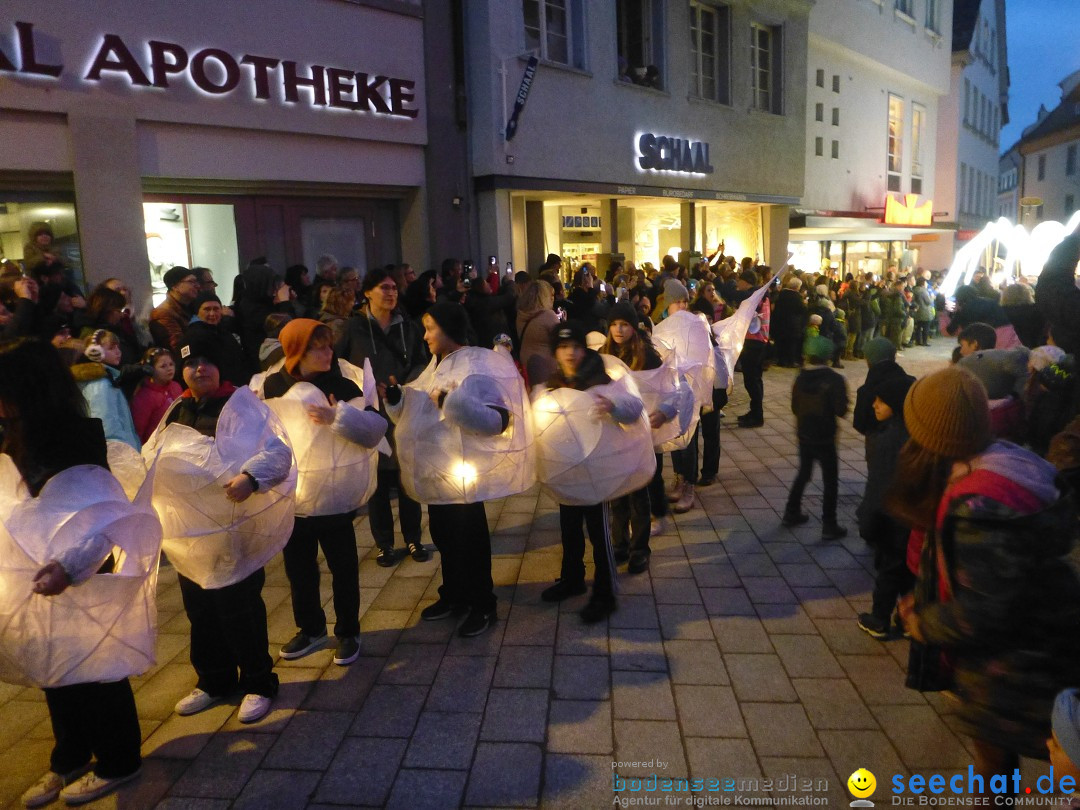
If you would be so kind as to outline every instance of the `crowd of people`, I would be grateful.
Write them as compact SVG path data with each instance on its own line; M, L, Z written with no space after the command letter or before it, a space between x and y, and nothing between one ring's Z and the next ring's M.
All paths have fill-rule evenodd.
M876 575L871 608L858 625L877 639L912 638L908 686L956 693L981 774L1005 773L1021 754L1040 757L1079 762L1077 694L1057 694L1078 684L1080 582L1068 561L1078 527L1072 492L1080 469L1080 393L1074 365L1080 345L1080 289L1074 284L1080 239L1070 236L1054 251L1034 288L1021 281L998 291L982 271L946 305L935 274L892 269L881 279L774 269L718 251L689 268L667 255L658 269L613 262L602 277L587 263L566 274L557 254L531 274L447 259L436 272L394 265L357 272L328 256L280 274L257 258L236 277L228 306L218 297L211 269L174 267L164 273L165 299L141 325L124 284L111 278L84 295L49 246L48 227L34 229L25 267L7 266L0 275L0 409L4 444L32 497L41 497L49 478L81 464L107 468L109 441L141 453L191 627L196 688L175 705L186 716L241 693L240 722L265 717L277 692L261 594L266 560L283 553L297 632L277 653L294 660L333 643L335 664L348 667L360 654L359 564L353 518L365 504L380 567L396 566L404 553L421 562L431 558L420 534L424 507L443 571L439 597L419 614L424 621L456 620L463 638L485 633L498 619L485 502L543 484L560 504L561 577L540 595L548 603L586 593L585 538L591 543L595 580L580 619L594 624L618 609L618 567L634 577L649 569L650 539L676 514L703 507L695 492L719 483L720 435L736 357L750 405L736 425L751 431L765 422L763 376L771 366L799 368L791 389L800 463L780 522L789 528L808 524L801 500L816 461L824 484L821 539L839 540L837 429L850 407L842 360L865 360L868 374L853 403L854 428L866 437L867 482L857 515L859 533L873 549ZM137 775L139 733L130 686L123 681L44 684L57 741L48 774L23 797L27 806L92 800ZM111 549L88 537L78 553L44 560L32 583L35 594L48 599L110 571ZM199 535L183 511L204 512L215 497L240 524L215 528L229 549L209 562L184 543ZM956 337L953 364L915 381L898 362L905 348L928 345L932 335ZM168 488L168 459L182 459L213 482L202 489ZM336 622L331 643L320 593L319 548L330 570ZM107 706L118 732L105 740L96 725ZM71 443L39 426L71 422ZM289 511L288 521L258 522L275 504ZM596 426L599 445L578 434L586 421ZM668 453L675 479L663 478Z

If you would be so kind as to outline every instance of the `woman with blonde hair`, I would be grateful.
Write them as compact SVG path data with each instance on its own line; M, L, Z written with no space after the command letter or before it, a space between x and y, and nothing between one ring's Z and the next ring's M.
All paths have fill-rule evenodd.
M519 360L529 385L545 381L554 373L556 366L554 355L551 349L551 337L560 322L554 310L554 289L547 281L540 279L520 288L517 304L518 311L516 324L519 340Z

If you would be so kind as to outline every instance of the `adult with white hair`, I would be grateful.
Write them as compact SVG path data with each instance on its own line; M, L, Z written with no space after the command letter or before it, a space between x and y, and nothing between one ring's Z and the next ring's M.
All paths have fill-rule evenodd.
M807 321L807 308L801 292L803 282L797 275L791 275L785 283L777 298L772 318L773 337L777 348L777 360L780 367L791 368L801 365L802 343Z

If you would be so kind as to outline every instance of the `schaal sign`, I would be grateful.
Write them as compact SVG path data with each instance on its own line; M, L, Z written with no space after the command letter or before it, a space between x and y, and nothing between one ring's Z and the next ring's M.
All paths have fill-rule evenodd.
M311 106L341 109L380 115L414 118L420 113L415 103L415 82L407 79L377 75L321 65L303 65L294 61L251 54L236 57L221 48L204 48L192 54L180 44L156 40L140 43L149 60L141 63L133 51L118 34L103 34L82 81L99 82L109 76L117 77L136 87L170 89L170 80L183 75L205 94L221 96L235 92L243 84L251 86L254 98L265 101L271 99L271 83L280 87L284 103L299 104L301 88L309 94ZM33 23L15 22L18 65L0 46L0 71L59 79L64 73L64 65L40 62L35 46Z
M668 171L701 174L712 174L715 168L709 163L709 144L705 142L696 142L686 139L667 136L657 136L652 133L643 133L636 139L639 154L638 165L643 170Z

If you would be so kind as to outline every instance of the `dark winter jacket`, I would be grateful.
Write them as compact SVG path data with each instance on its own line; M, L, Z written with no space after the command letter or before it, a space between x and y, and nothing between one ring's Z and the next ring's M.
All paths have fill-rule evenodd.
M80 418L64 425L60 429L35 437L32 443L32 452L27 454L13 454L12 458L31 495L36 497L50 478L68 468L80 465L94 465L109 469L107 458L107 447L102 420L95 418Z
M954 670L954 692L961 699L956 717L964 734L1030 757L1045 758L1051 705L1058 690L1075 684L1080 647L1080 582L1066 559L1074 545L1075 508L1072 495L1056 487L1054 466L1017 446L998 441L970 462L972 472L952 484L944 499L936 530L926 535L914 601L920 629L928 644L943 648L949 654Z
M916 379L910 375L897 363L893 359L877 363L869 368L863 385L857 389L856 398L853 414L853 427L861 434L866 436L877 430L879 426L873 411L873 402L876 397L877 388L883 383L895 378L904 378L913 383Z
M880 424L880 428L876 429L867 436L865 446L865 456L867 467L867 476L863 496L856 511L861 536L867 539L872 538L878 517L883 511L883 505L887 491L893 480L900 451L909 437L901 414L894 414L891 418Z
M835 440L837 418L846 415L848 408L848 394L845 378L826 366L809 366L801 371L797 376L792 389L792 411L796 417L798 439L801 444L832 444Z
M577 370L577 374L571 378L566 377L558 365L547 382L547 389L570 388L583 391L594 386L609 384L611 380L607 373L602 359L598 352L588 348L584 357Z
M1077 287L1075 276L1078 256L1080 252L1080 236L1074 234L1061 242L1051 253L1039 277L1035 292L1036 304L1048 323L1056 344L1069 354L1080 354L1080 318L1076 317L1080 309L1080 291Z
M1046 344L1047 324L1037 305L1028 303L1004 306L1002 308L1015 331L1022 344L1028 348L1033 349Z
M952 315L946 330L951 335L955 335L966 326L978 322L985 323L995 328L1006 325L1010 322L999 302L980 297L974 289L969 286L958 289L956 296L957 307Z
M775 339L785 339L802 334L805 329L808 315L807 308L799 291L788 289L782 289L778 295L775 306L771 314L771 322L772 334Z

